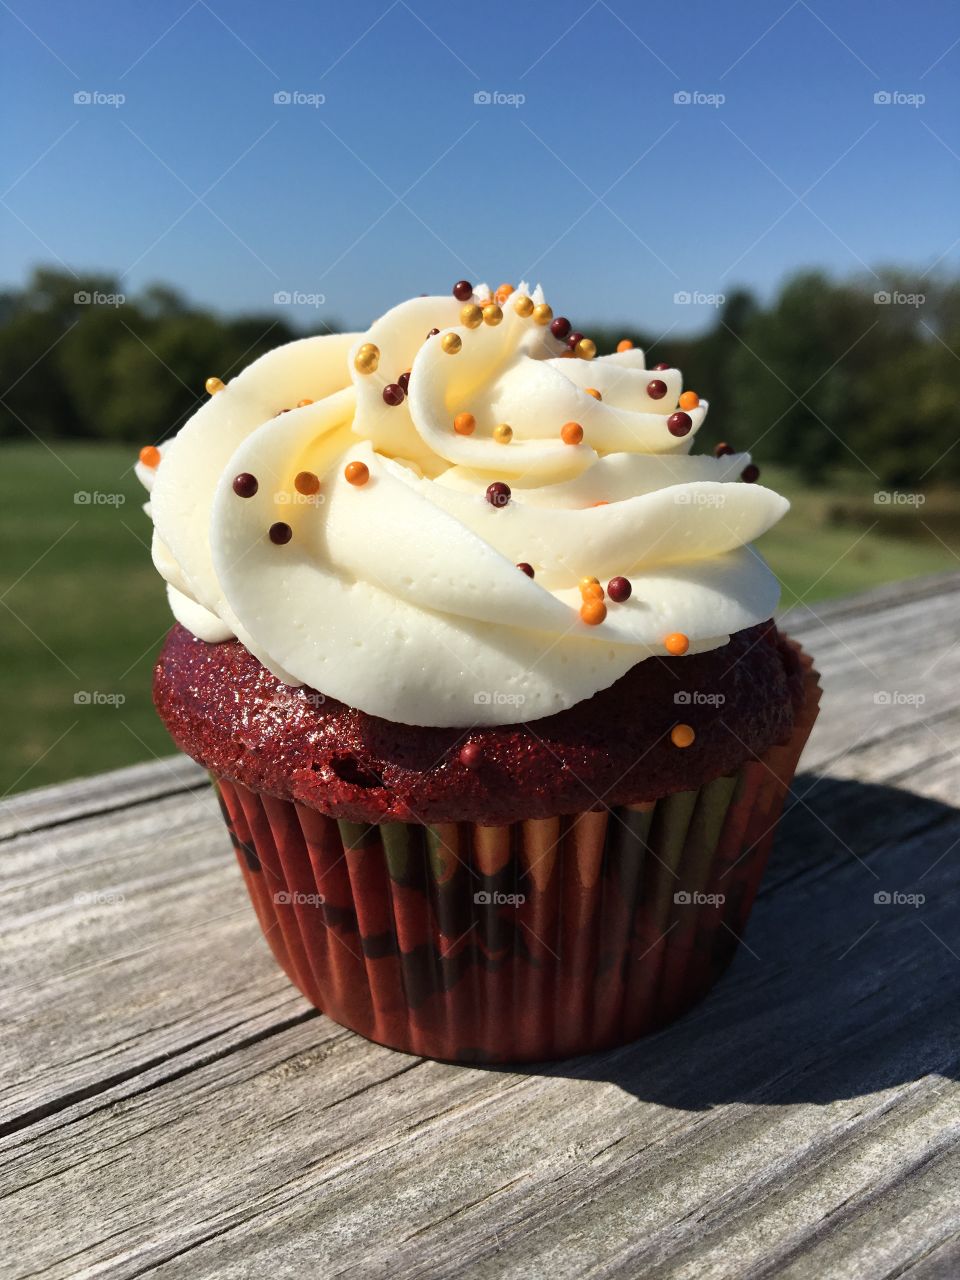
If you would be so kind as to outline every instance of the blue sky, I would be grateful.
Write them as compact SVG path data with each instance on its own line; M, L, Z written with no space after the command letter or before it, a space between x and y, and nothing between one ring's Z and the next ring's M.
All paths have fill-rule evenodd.
M960 174L960 9L930 0L908 6L883 0L641 4L618 0L426 5L425 0L276 1L177 0L135 5L114 0L11 0L0 7L7 127L3 144L0 281L18 285L38 261L122 274L126 293L159 279L222 311L283 309L295 324L319 317L359 326L404 295L446 290L461 275L495 284L528 275L542 280L552 302L582 323L607 317L658 330L694 331L713 316L708 303L676 303L675 294L720 294L744 284L766 295L792 268L815 263L841 275L895 264L956 271ZM298 307L273 302L276 294L299 293L325 299ZM123 95L123 103L73 101L76 94ZM514 99L477 104L481 91ZM303 95L308 101L275 102L276 94Z

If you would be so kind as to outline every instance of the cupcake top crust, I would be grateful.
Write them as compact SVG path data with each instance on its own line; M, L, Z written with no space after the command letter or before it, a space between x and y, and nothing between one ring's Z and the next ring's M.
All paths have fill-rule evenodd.
M732 637L752 636L753 665L743 655L734 680L756 679L755 693L726 691L736 706L751 704L739 757L789 730L788 665L774 633L762 628L777 607L778 581L749 544L786 513L787 501L759 483L750 456L720 445L712 457L690 453L708 404L682 385L681 374L623 341L614 354L598 357L594 343L527 284L491 289L459 280L446 296L418 297L387 311L366 333L310 337L278 347L229 381L208 379L209 398L172 440L143 449L137 472L150 493L154 558L178 623L158 670L158 699L169 702L175 673L185 670L233 733L242 712L235 683L279 701L316 743L347 732L346 714L362 717L350 730L375 738L370 777L388 766L384 724L425 730L505 729L528 740L571 715L620 715L616 691L645 703L721 678ZM670 702L672 755L693 761L718 744ZM464 739L456 767L474 779L487 767L482 745ZM763 694L772 695L772 721L758 711ZM182 722L173 736L194 742ZM332 755L319 768L337 775ZM320 690L326 711L309 701Z

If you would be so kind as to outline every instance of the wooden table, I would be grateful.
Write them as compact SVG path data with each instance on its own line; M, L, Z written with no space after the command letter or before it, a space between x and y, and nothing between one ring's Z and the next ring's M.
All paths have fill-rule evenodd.
M790 628L818 658L826 699L739 958L711 997L678 1025L625 1049L527 1071L467 1069L415 1059L369 1044L313 1011L281 975L261 939L205 775L180 757L14 797L3 806L2 983L2 1274L12 1276L418 1276L943 1277L960 1275L960 1092L958 1088L960 984L960 574L899 585L790 616Z

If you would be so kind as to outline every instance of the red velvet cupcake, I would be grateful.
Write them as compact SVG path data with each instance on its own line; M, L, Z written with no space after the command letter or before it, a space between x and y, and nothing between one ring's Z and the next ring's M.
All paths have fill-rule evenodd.
M260 925L279 962L307 997L337 1021L395 1049L456 1061L519 1061L565 1056L622 1043L670 1021L703 996L730 960L749 913L797 760L815 717L819 691L808 658L772 624L778 583L749 543L785 513L786 502L758 484L748 455L689 456L707 408L671 368L650 370L634 348L595 360L589 339L569 348L570 325L524 286L497 301L460 281L451 297L418 298L389 312L365 334L306 339L274 350L213 396L139 474L151 492L155 555L177 621L157 662L154 700L177 745L211 770Z

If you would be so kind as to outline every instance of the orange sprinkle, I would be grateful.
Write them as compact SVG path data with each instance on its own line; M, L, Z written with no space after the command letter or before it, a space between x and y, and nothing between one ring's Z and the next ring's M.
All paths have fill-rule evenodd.
M589 387L585 388L585 392L600 402L602 398L601 392L595 388Z
M589 598L584 600L580 610L580 618L589 625L598 625L604 621L607 612L606 607L602 600Z
M634 345L632 341L628 339L624 339L618 342L616 349L618 353L633 349Z
M313 404L315 402L310 398L304 398L297 402L297 407L303 407L308 406Z
M296 475L294 482L294 486L298 493L305 496L309 496L317 493L320 488L320 481L317 475L308 471L302 471Z
M472 434L476 428L476 421L474 415L468 412L463 412L455 416L453 423L454 429L457 434L468 436Z
M578 585L581 591L588 586L595 584L599 584L599 578L592 576L586 576L581 578Z
M690 391L684 391L679 398L679 407L684 410L690 410L698 407L700 402L697 393Z
M695 739L695 732L693 728L686 724L681 723L674 726L671 731L670 738L674 746L683 749L687 748L692 745Z
M346 465L344 472L344 476L349 483L356 486L361 486L366 484L369 479L369 469L365 463L358 461L352 461Z
M142 448L139 453L139 461L145 466L151 468L156 468L159 464L161 460L161 455L159 449L154 446L150 445Z
M601 507L606 505L610 505L609 500L600 500L590 505L593 507Z
M582 442L584 433L582 426L578 423L570 421L566 423L561 430L561 438L563 442L569 445L577 445Z
M514 291L514 287L511 283L500 284L495 293L495 299L501 306Z
M665 648L672 656L680 656L686 653L689 648L689 639L684 633L672 633L663 638L663 644Z
M581 587L581 595L584 600L598 600L602 601L604 597L604 591L602 587L599 583L592 583L585 586Z

